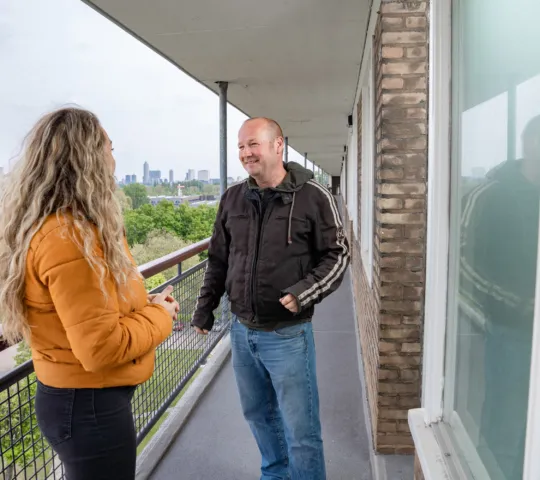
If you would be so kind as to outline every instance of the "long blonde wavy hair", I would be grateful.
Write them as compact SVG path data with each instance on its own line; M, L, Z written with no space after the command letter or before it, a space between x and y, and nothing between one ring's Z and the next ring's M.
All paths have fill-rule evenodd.
M114 173L106 157L106 147L109 140L98 119L93 113L79 108L63 108L42 117L26 137L20 160L5 180L0 195L0 307L4 337L11 345L24 338L28 341L30 337L30 328L26 318L25 297L25 275L27 254L31 240L49 215L55 214L60 217L70 214L73 218L70 222L69 235L78 246L91 267L99 276L104 297L108 297L103 283L108 276L112 277L117 286L124 285L138 273L125 251L123 240L123 221L120 208L114 194L116 187ZM96 254L96 245L102 246L103 256Z

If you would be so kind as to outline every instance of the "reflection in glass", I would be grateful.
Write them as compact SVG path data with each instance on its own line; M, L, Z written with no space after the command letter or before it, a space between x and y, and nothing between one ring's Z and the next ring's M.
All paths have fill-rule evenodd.
M523 61L531 39L540 40L540 31L531 19L531 12L540 13L540 2L491 0L456 0L454 4L453 73L453 98L452 197L451 268L450 287L455 293L449 296L447 368L450 379L446 388L445 421L449 423L461 457L473 478L509 480L522 480L523 471L533 324L540 206L540 69L537 59Z

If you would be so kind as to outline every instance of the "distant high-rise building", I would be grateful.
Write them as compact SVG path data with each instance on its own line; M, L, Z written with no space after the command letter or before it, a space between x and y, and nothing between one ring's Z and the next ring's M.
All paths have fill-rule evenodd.
M131 175L126 175L125 178L125 184L128 185L131 183Z
M208 182L210 173L208 170L200 170L198 173L198 180L201 181Z
M153 170L149 171L149 184L154 185L160 183L161 177L161 172L162 171L158 170L151 171Z
M134 173L132 176L131 174L131 183L137 183L137 177Z
M193 169L189 169L187 175L187 181L190 181L195 180L195 170Z
M169 183L172 184L174 183L174 171L171 169L169 172Z
M149 184L150 182L149 170L149 166L148 162L145 162L144 164L143 183L145 184Z

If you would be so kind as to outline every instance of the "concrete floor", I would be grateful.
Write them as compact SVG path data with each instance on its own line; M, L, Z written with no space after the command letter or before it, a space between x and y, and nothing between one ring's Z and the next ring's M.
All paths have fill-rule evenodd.
M350 280L347 274L341 287L317 308L314 321L317 356L317 367L321 405L321 414L328 480L369 480L373 478L370 463L370 445L365 421L364 400L359 374L357 345ZM228 360L204 396L181 432L151 477L152 480L254 480L260 477L260 456L254 440L241 412L230 360ZM398 467L399 477L388 472L385 480L412 479L412 464L407 457L402 457Z

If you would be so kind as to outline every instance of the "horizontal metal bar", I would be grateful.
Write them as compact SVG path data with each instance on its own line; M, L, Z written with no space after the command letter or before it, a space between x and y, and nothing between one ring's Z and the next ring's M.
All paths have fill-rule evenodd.
M207 250L210 242L210 238L208 238L184 248L165 256L147 263L139 267L139 271L144 278L148 278L160 273L169 268L176 266L180 263L189 259L198 254Z
M34 372L33 360L29 360L11 370L0 377L0 391L3 391L20 381Z
M159 293L169 285L175 285L181 282L188 277L194 274L201 269L206 267L207 263L207 258L201 262L184 272L180 275L178 275L151 290L150 293Z

